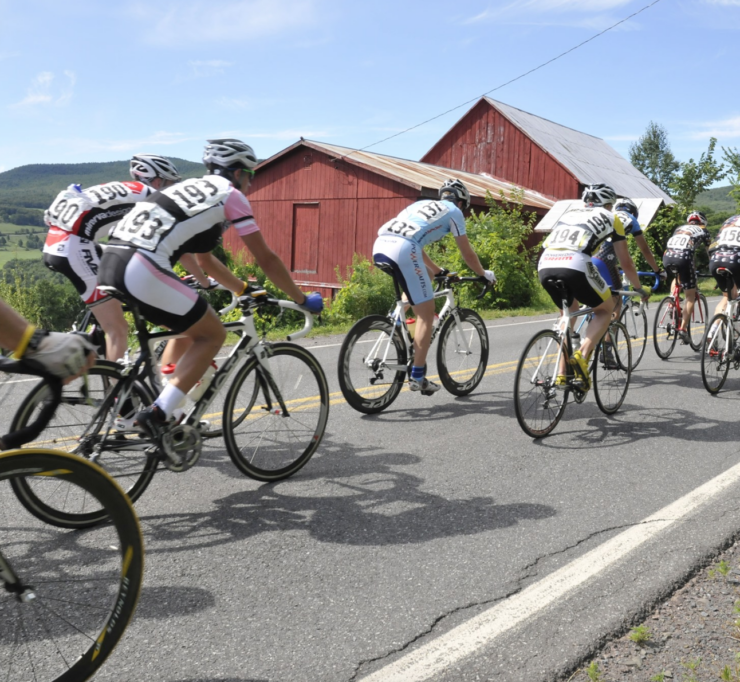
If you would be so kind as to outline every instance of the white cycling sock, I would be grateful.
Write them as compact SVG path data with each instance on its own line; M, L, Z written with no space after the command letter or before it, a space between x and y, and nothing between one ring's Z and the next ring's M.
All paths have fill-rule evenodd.
M171 418L174 411L184 403L186 398L186 394L171 383L168 383L162 392L155 401L155 405L159 406L165 413L167 420Z

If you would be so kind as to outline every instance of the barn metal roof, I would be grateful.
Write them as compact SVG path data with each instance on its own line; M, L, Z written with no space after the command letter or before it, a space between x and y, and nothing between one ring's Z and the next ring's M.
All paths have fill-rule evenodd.
M660 198L667 203L673 203L673 199L633 166L602 139L572 129L489 98L485 96L486 101L499 111L525 134L564 166L583 184L605 183L611 185L620 196Z
M257 168L270 164L285 154L301 145L321 151L354 165L360 166L417 189L420 193L435 196L439 188L446 179L453 177L459 178L467 187L475 204L482 205L488 191L497 199L502 191L507 200L512 198L513 183L485 174L477 174L454 170L419 162L308 140L302 140L261 162ZM528 207L548 210L556 203L553 199L532 190L521 188L523 192L523 204Z

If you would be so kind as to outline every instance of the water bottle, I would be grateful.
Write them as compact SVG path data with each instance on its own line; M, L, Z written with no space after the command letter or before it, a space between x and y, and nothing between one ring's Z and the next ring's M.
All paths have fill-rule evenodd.
M206 370L202 378L187 394L188 399L195 403L199 400L207 388L210 384L210 381L218 369L218 365L213 360Z
M579 332L574 332L571 334L572 348L573 352L574 352L580 349L581 339Z

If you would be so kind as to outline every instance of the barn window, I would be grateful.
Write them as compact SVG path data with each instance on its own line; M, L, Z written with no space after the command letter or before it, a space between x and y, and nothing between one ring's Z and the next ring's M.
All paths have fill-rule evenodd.
M319 203L305 203L303 204L294 204L293 209L292 250L292 261L291 270L295 273L303 273L310 274L317 273L318 265L319 221Z

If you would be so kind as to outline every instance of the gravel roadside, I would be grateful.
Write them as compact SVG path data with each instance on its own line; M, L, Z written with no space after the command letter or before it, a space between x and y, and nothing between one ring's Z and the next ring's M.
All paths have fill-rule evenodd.
M740 682L740 540L717 557L663 603L641 624L622 637L609 643L590 661L568 678L571 682L703 682L713 680Z

